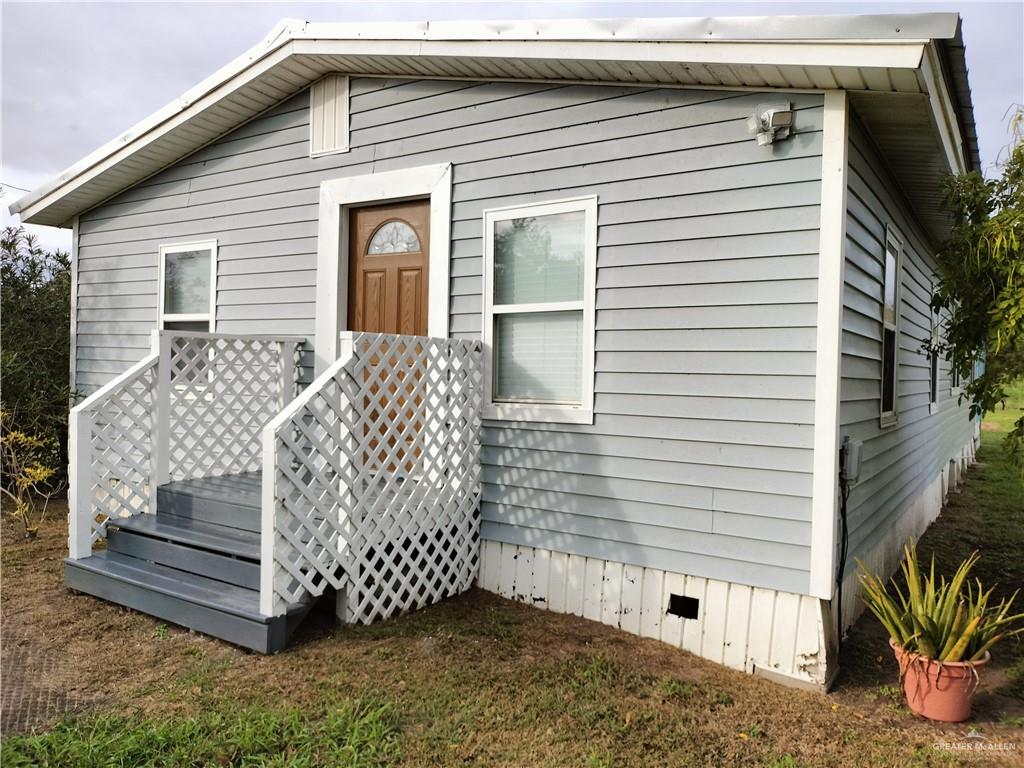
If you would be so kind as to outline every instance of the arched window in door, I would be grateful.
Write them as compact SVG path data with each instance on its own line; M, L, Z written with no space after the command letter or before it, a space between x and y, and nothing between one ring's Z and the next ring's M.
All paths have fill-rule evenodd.
M368 246L367 254L372 255L393 254L398 253L417 252L421 250L419 239L414 229L404 221L398 220L391 220L381 225L373 235Z

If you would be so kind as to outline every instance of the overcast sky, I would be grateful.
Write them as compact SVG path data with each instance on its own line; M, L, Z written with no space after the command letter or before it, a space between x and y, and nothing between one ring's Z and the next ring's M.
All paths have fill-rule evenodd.
M991 165L1008 141L1006 113L1011 104L1024 102L1024 2L981 3L901 2L768 3L626 2L504 2L160 3L22 3L3 0L0 9L2 32L2 140L3 224L12 222L6 206L24 192L44 182L167 103L263 38L278 20L287 17L317 21L584 18L957 11L961 13L983 165ZM46 245L68 248L71 239L67 231L36 227Z

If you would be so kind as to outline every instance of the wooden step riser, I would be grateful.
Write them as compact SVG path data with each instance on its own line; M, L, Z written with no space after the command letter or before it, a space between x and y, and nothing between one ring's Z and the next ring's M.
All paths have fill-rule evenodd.
M109 530L107 540L108 550L171 567L250 589L259 590L259 563L253 561L121 530Z
M233 503L230 497L219 499L201 497L159 488L157 496L157 514L163 513L190 518L194 520L227 526L258 533L260 529L260 510Z
M189 601L149 589L144 585L77 567L74 561L66 561L65 580L68 587L191 629L220 638L234 644L265 654L277 652L285 648L289 628L287 618L282 616L269 623L259 623L193 603Z

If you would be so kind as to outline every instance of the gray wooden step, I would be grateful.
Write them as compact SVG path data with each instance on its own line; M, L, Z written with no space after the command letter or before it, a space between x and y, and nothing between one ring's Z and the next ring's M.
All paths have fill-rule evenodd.
M284 649L291 628L297 625L308 609L305 605L292 605L285 616L265 617L259 613L258 592L112 551L102 551L81 560L65 559L65 581L69 587L263 653L271 653Z
M117 529L110 526L107 537L107 550L160 564L252 590L259 589L259 562L224 553L220 550L211 550L152 536L127 529Z
M194 520L186 517L158 513L154 515L143 514L112 520L110 524L118 529L178 544L258 562L260 555L260 534L236 528Z
M157 489L157 514L171 514L199 521L237 528L259 533L261 518L260 514L261 472L172 482Z

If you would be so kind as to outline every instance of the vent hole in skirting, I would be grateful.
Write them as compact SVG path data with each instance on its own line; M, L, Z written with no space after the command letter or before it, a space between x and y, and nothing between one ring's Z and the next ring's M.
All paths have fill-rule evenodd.
M667 614L677 616L688 619L694 619L698 618L699 604L699 599L675 594L670 594Z

